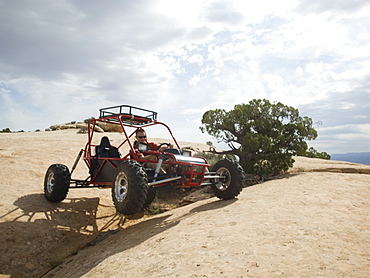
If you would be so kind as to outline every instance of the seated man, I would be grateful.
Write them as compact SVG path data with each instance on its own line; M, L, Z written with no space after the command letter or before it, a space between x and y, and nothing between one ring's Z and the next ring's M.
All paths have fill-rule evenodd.
M133 147L137 156L141 159L143 159L157 161L158 159L157 155L151 154L146 155L141 152L138 148L139 148L139 143L142 143L147 145L149 150L162 152L166 149L173 146L171 145L173 144L166 145L162 145L160 148L160 145L156 143L152 142L148 142L145 130L141 128L140 128L135 131L136 136L136 140ZM155 169L157 164L158 163L146 163L146 166L149 168ZM162 172L164 172L163 170L162 168Z

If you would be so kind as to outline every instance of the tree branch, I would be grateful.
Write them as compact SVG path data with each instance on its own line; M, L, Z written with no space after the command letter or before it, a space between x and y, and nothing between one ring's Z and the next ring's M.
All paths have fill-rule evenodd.
M214 154L236 154L234 150L220 151L216 151L215 147L210 147L209 153L210 152Z

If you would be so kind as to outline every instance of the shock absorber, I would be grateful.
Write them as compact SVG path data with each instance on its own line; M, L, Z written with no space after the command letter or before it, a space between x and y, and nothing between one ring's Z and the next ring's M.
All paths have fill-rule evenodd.
M81 149L73 165L71 170L70 174L71 176L74 171L83 153L83 149Z
M155 182L157 177L158 177L158 175L160 172L162 164L164 159L164 155L162 153L159 157L157 165L155 170L153 182Z

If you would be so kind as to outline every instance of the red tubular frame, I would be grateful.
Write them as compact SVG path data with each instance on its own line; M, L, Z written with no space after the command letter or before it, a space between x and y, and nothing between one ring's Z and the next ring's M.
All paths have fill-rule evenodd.
M110 124L120 125L124 136L122 143L117 146L119 148L127 142L131 151L122 158L97 158L102 162L99 168L93 176L90 175L85 181L76 181L76 183L81 182L92 186L93 187L101 187L110 186L112 182L99 182L95 181L98 175L105 164L108 163L116 168L115 164L111 161L121 161L130 159L130 155L134 155L133 159L142 162L154 162L151 160L140 159L136 154L130 139L135 133L135 130L131 134L127 134L125 127L138 128L142 128L160 124L159 125L166 127L173 141L178 149L181 149L171 130L167 125L161 122L143 117L127 114L108 115L97 119L91 119L88 123L88 140L83 151L83 159L89 169L91 169L93 158L92 148L97 146L92 143L96 125L97 122L102 122ZM170 156L170 159L163 162L164 165L177 165L190 168L182 172L182 176L178 179L174 178L170 180L176 181L181 180L181 185L175 185L178 187L192 187L201 186L204 180L205 173L209 170L206 169L211 166L204 158L196 158L204 161L198 162L194 162L178 161L175 155L166 152L166 156ZM158 182L153 183L153 186L161 186L168 184L164 179L164 183ZM159 155L162 153L151 151L154 154ZM171 172L169 173L174 175L177 173ZM175 182L171 184L177 184Z

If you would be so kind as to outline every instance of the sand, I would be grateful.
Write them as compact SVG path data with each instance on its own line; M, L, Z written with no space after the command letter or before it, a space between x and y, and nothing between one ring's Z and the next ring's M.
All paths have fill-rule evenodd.
M86 142L86 134L76 134L75 130L60 131L0 134L0 185L3 189L0 198L0 241L1 247L0 272L2 276L25 277L132 277L369 277L370 269L370 178L370 166L349 163L297 157L290 174L245 188L236 199L224 201L212 197L156 215L146 215L137 219L128 219L116 213L113 206L110 189L71 189L66 200L57 204L47 202L43 195L43 181L46 170L51 163L62 163L71 167L79 151ZM83 162L76 168L75 178L86 178L87 169ZM121 140L122 134L108 134L114 144ZM206 145L190 143L200 149L205 149Z

